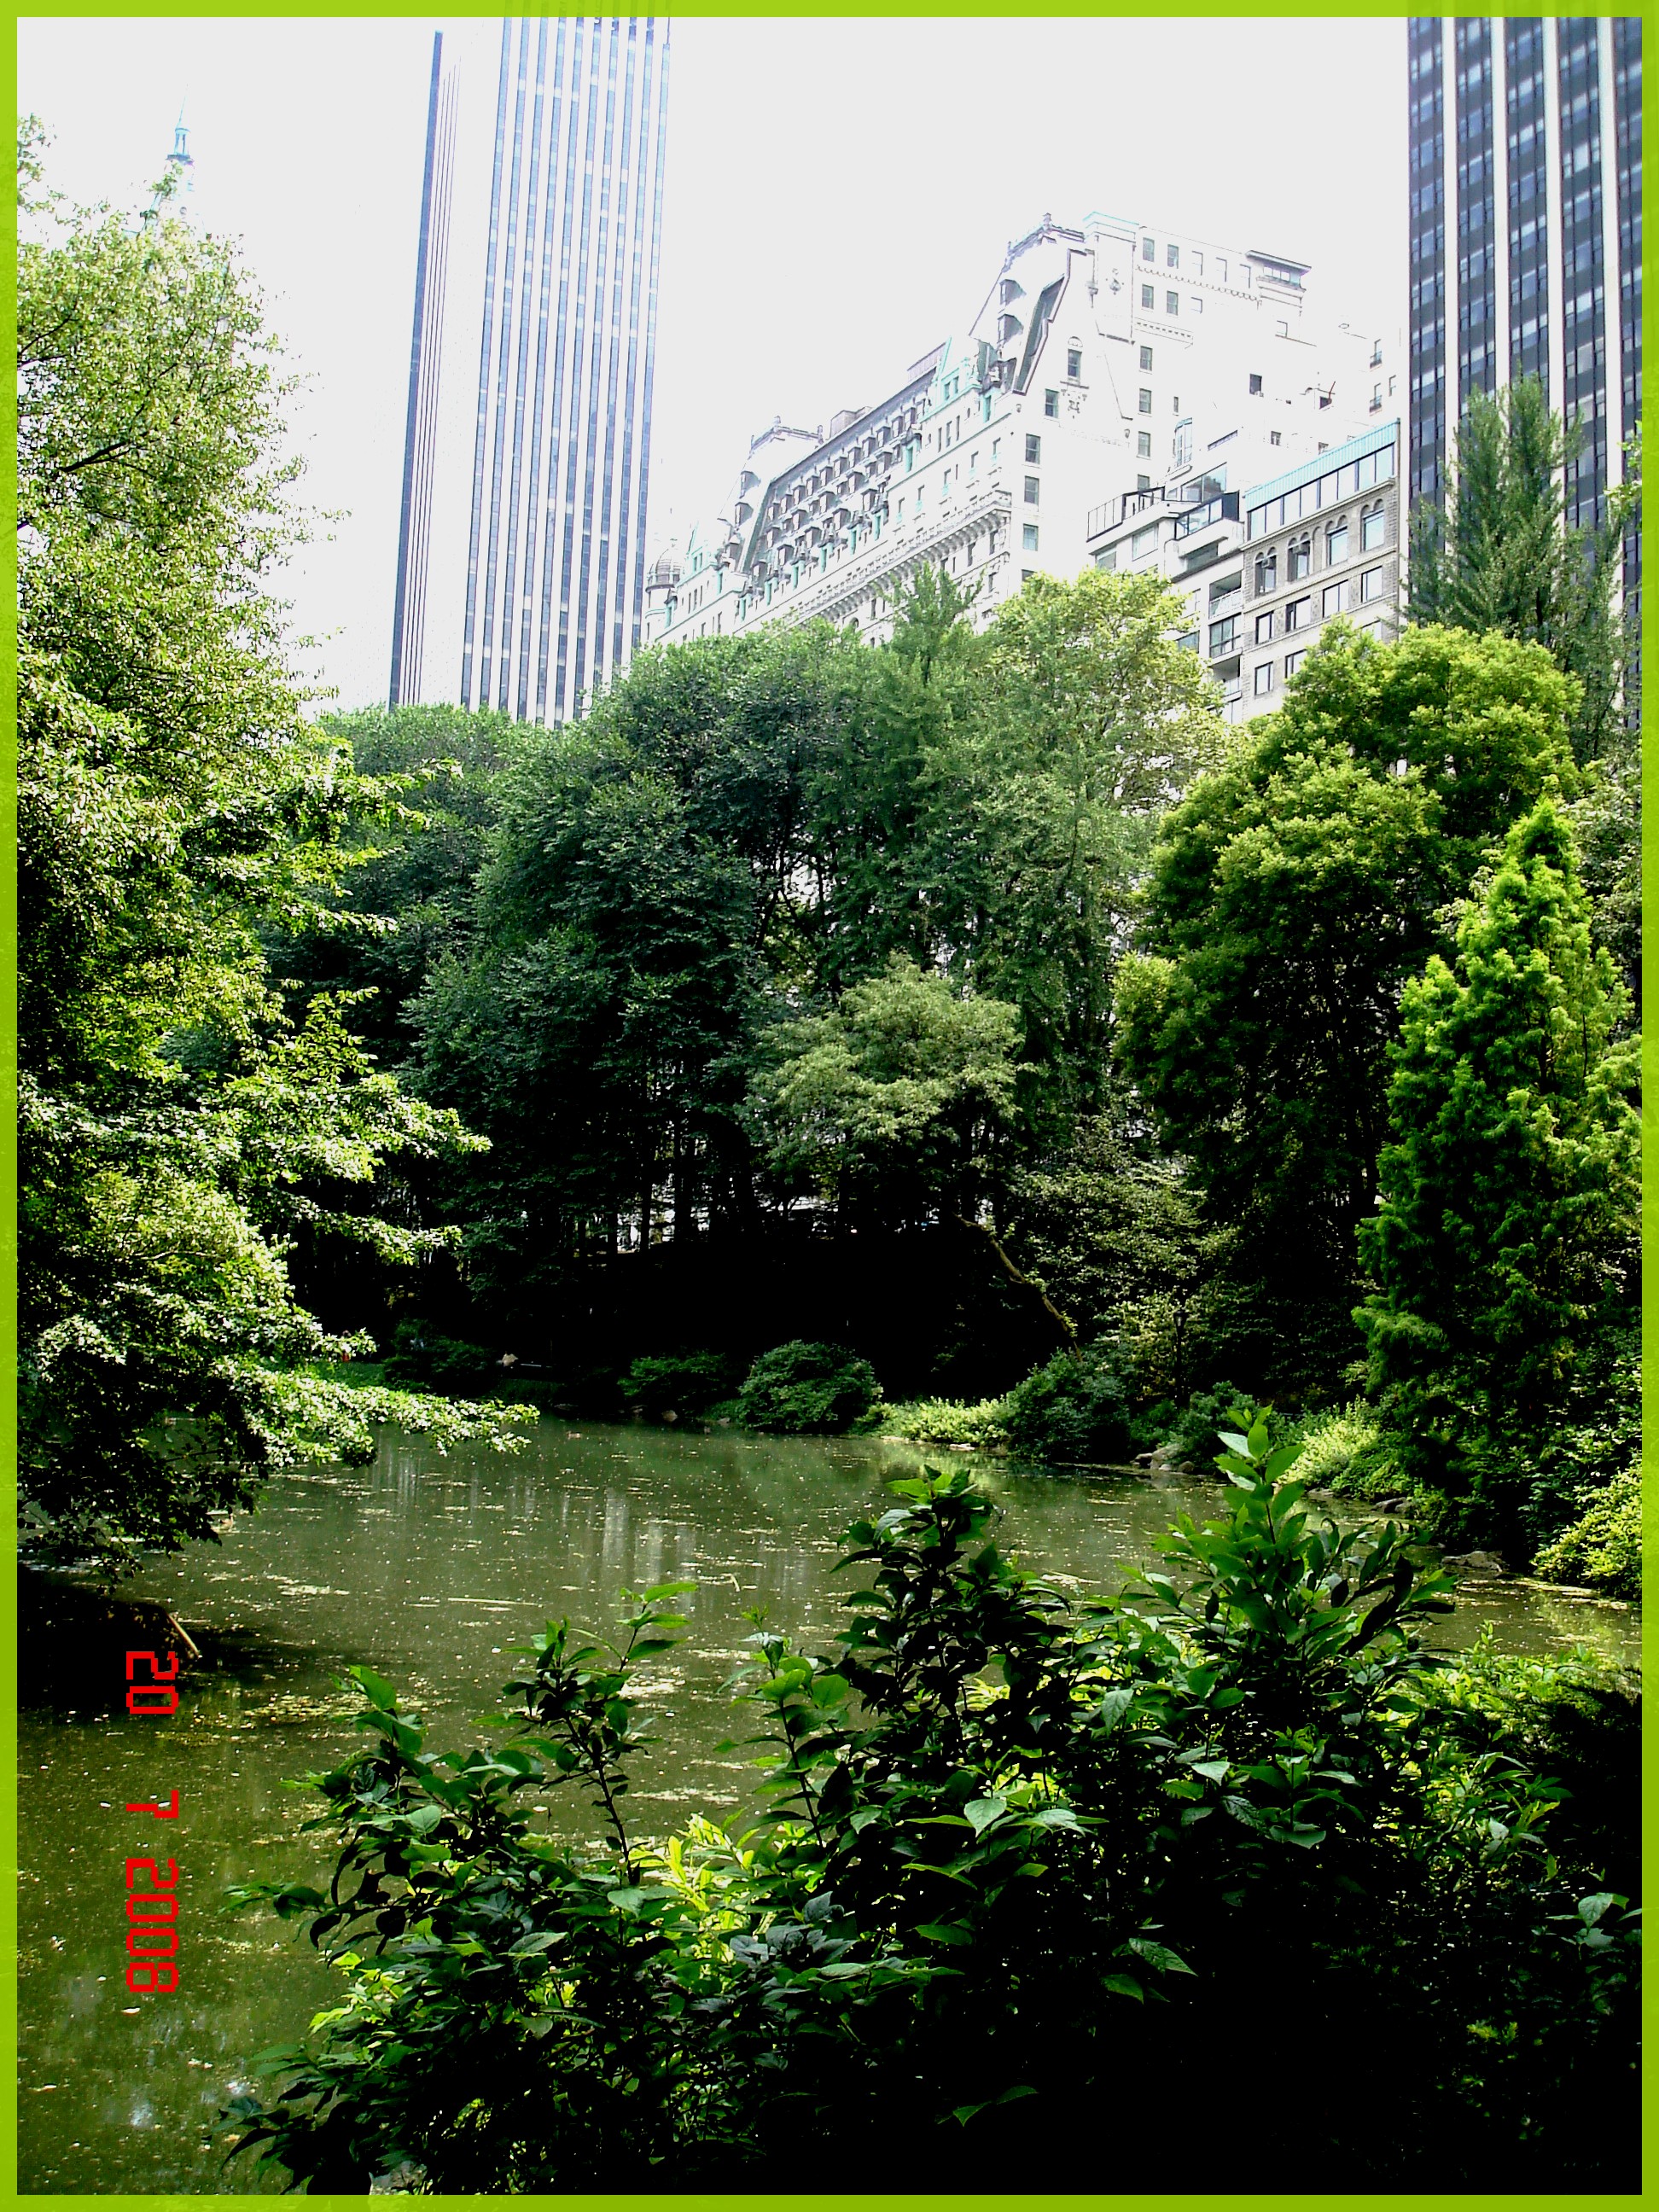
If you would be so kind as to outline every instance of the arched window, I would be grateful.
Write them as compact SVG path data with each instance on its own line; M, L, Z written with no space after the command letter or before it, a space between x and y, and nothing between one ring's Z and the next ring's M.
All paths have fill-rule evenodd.
M1287 548L1287 580L1293 581L1307 576L1311 569L1311 545L1310 534L1305 533L1299 538L1292 538Z
M1325 565L1328 568L1339 565L1347 558L1349 537L1347 518L1344 515L1330 522L1326 530Z
M1380 501L1362 511L1361 529L1361 550L1370 550L1384 544L1386 537L1386 518L1383 502Z
M1255 566L1255 591L1256 597L1271 593L1278 588L1277 552L1268 552L1257 556Z

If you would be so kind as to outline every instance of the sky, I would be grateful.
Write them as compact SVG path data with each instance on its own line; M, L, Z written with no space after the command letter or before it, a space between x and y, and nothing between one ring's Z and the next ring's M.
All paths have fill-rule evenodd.
M1405 323L1405 19L975 18L678 19L674 20L648 537L651 553L718 502L753 434L776 416L808 427L895 390L910 362L972 319L1007 246L1047 214L1075 223L1091 209L1311 263L1310 295L1363 329L1393 333ZM491 103L499 19L50 18L20 22L18 99L48 127L47 180L76 200L146 204L181 112L189 131L195 219L239 239L304 386L293 413L316 531L285 580L295 629L319 641L307 665L343 707L383 698L387 676L426 101L434 28L463 62L463 100ZM457 198L454 225L488 220Z

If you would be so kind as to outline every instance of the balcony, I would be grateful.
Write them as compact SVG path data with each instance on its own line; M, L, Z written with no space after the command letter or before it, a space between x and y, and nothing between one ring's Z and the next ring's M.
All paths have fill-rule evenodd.
M1218 494L1179 515L1175 524L1175 536L1178 541L1218 520L1238 521L1241 514L1240 495L1237 490Z

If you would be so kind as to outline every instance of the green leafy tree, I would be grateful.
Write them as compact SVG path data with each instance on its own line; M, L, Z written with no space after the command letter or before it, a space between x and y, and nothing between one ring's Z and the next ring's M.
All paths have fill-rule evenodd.
M843 1220L898 1218L939 1211L971 1216L1004 1133L1014 1119L1019 1028L1018 1009L1002 1001L963 994L896 954L884 974L848 988L831 1011L782 1024L769 1036L772 1063L757 1079L753 1105L774 1170L786 1176L805 1172Z
M1165 820L1155 852L1138 953L1123 962L1117 985L1121 1065L1139 1087L1167 1145L1188 1158L1212 1213L1236 1232L1229 1267L1239 1284L1231 1364L1250 1365L1274 1387L1334 1389L1356 1350L1346 1318L1356 1292L1354 1232L1373 1210L1386 1118L1387 1054L1398 1025L1401 991L1436 946L1449 946L1443 912L1471 884L1491 842L1552 783L1576 787L1565 732L1570 687L1540 647L1444 629L1415 629L1386 647L1341 633L1311 655L1281 710L1255 726L1225 767L1203 781Z
M1382 1153L1380 1208L1362 1231L1362 1249L1378 1285L1359 1312L1370 1346L1371 1371L1407 1470L1450 1500L1454 1518L1472 1535L1528 1546L1562 1521L1564 1500L1535 1485L1537 1455L1590 1379L1595 1343L1626 1319L1634 1297L1638 1175L1636 1042L1613 1040L1622 994L1606 951L1593 950L1571 840L1557 806L1546 799L1508 836L1501 860L1460 923L1454 964L1435 956L1407 992L1388 1098L1393 1140Z
M19 136L22 208L18 279L20 594L18 710L21 1484L28 1538L42 1551L123 1566L142 1548L210 1534L216 1513L249 1500L260 1474L301 1456L363 1455L369 1400L299 1365L369 1348L362 1338L326 1331L295 1297L288 1257L296 1245L349 1238L384 1261L413 1261L444 1237L355 1201L386 1162L465 1146L455 1117L403 1097L349 1034L337 994L291 1008L270 978L268 935L329 917L346 859L339 832L350 814L398 803L303 722L269 580L295 527L276 451L283 390L253 287L226 247L161 213L132 227L105 211L71 211L40 188L38 131ZM400 1410L447 1438L498 1421L408 1402Z

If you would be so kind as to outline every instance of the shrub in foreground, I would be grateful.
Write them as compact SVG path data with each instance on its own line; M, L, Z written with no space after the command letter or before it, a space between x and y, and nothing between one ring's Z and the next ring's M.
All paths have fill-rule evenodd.
M1395 1524L1344 1534L1313 1516L1261 1421L1229 1439L1230 1512L1171 1532L1162 1571L1121 1600L1082 1603L1010 1565L994 1543L994 1508L964 1473L894 1483L895 1505L851 1530L842 1565L869 1576L827 1655L760 1630L738 1687L752 1722L762 1812L741 1836L702 1820L659 1847L642 1844L627 1817L642 1666L674 1646L682 1583L642 1593L615 1646L585 1644L553 1623L507 1690L523 1717L507 1742L463 1754L435 1753L387 1683L359 1668L368 1742L317 1785L341 1850L331 1892L253 1884L239 1899L307 1918L348 1982L311 2042L261 2061L279 2087L236 2098L222 2121L234 2149L272 2160L311 2191L356 2191L401 2167L421 2193L792 2190L805 2172L853 2172L899 2191L1091 2190L1166 2190L1176 2154L1155 2126L1122 2125L1103 2152L1102 2115L1153 2112L1208 2051L1240 2116L1239 2172L1335 2176L1358 2191L1629 2191L1637 2185L1633 1916L1591 1859L1551 1850L1555 1788L1489 1680L1458 1697L1419 1632L1446 1591ZM532 1801L568 1784L592 1796L606 1842L574 1846L535 1825ZM1356 2063L1388 2069L1387 2112L1355 2081Z
M866 1421L882 1395L874 1370L869 1363L842 1346L795 1340L775 1347L757 1358L738 1395L738 1418L748 1427L783 1434L842 1433Z

